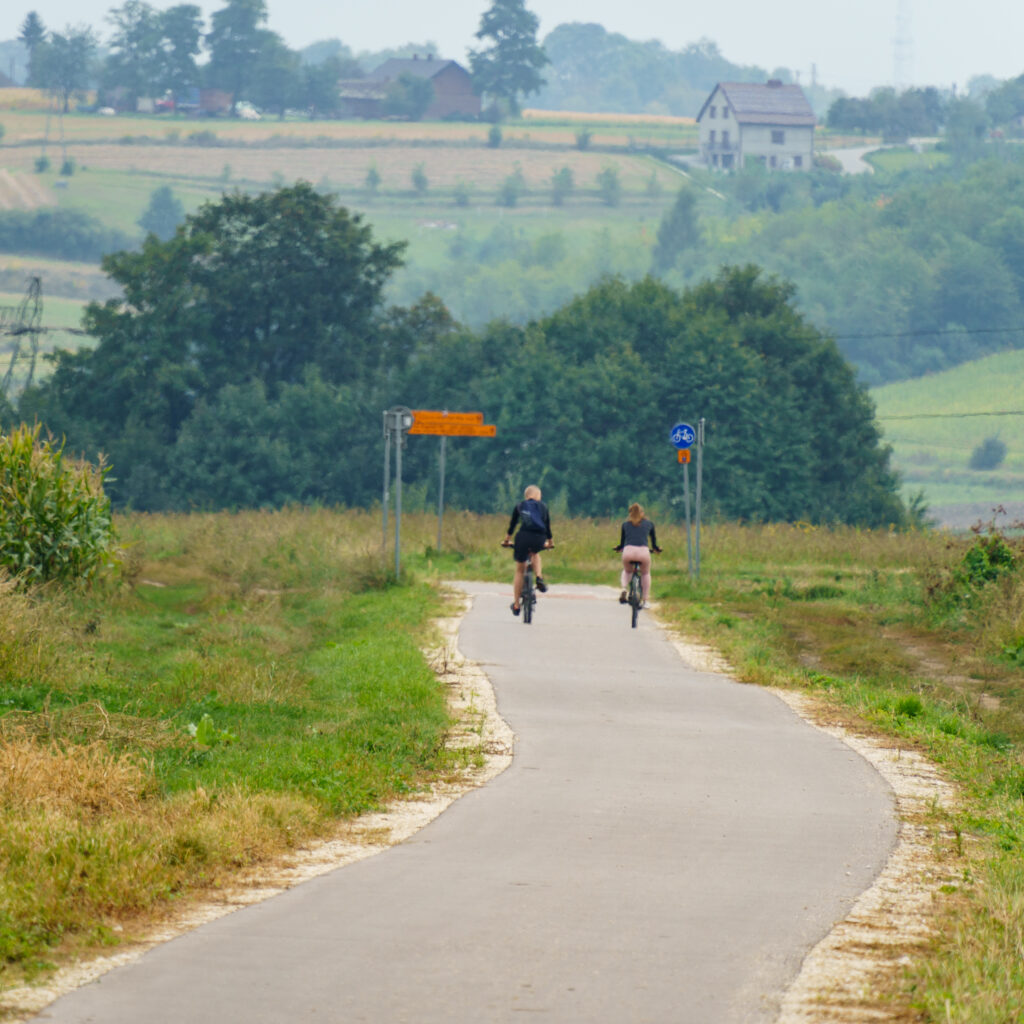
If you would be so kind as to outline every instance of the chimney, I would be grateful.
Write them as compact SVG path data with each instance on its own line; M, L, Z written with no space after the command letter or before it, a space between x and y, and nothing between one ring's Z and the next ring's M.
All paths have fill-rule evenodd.
M780 88L783 84L781 80L777 79L771 79L767 81L767 86L770 88Z

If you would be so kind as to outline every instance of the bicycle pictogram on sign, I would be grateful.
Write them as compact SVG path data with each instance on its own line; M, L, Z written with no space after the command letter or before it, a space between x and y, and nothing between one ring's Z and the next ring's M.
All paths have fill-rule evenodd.
M696 439L696 433L693 427L686 423L678 423L672 429L670 433L670 439L672 444L678 449L687 449L692 446Z

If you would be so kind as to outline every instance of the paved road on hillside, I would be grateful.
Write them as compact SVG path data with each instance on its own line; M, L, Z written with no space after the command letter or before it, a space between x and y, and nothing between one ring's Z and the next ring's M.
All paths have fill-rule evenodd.
M507 586L466 584L475 601L459 635L464 654L482 662L497 691L500 710L518 736L513 766L485 787L469 794L406 843L196 929L56 1002L37 1019L65 1024L293 1024L303 1022L398 1024L483 1024L544 1020L557 1024L745 1024L773 1020L779 994L796 975L803 957L871 882L888 857L896 833L891 795L881 778L851 749L804 723L771 693L690 669L648 618L635 632L608 588L556 587L542 599L531 627L510 616Z

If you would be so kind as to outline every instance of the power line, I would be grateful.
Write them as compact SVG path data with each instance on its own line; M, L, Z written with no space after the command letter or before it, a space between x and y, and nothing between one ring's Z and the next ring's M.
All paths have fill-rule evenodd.
M1001 411L947 413L905 414L876 415L875 419L884 420L899 420L932 419L938 418L945 419L965 418L995 416L1024 416L1024 410L1007 410Z
M833 335L835 340L859 340L928 337L948 335L973 335L1011 333L1024 331L1024 325L1017 326L982 328L942 328L907 331L900 331L889 333L873 333Z

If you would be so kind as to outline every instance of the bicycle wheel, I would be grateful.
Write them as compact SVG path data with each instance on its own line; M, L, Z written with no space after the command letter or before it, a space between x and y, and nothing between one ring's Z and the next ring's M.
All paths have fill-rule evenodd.
M630 581L628 604L629 603L631 607L631 622L632 628L636 628L638 623L639 613L642 603L642 580L639 574L635 572Z
M528 572L524 579L521 597L522 616L524 624L530 624L532 620L532 616L535 599L532 576Z

